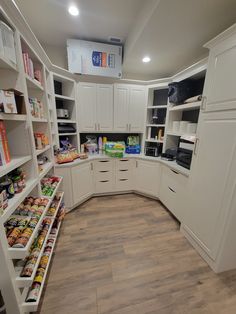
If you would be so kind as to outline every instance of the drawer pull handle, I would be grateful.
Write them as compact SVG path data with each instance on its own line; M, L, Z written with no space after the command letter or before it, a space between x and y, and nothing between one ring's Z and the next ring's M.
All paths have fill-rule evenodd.
M123 169L119 170L121 172L125 172L129 170L127 169Z
M118 181L128 181L128 179L121 179Z
M130 161L127 159L122 159L119 161L124 162Z
M171 192L176 193L172 188L168 187Z
M176 174L178 174L180 173L172 169L171 170L172 172Z
M106 173L110 171L108 170L102 170L98 172L102 173Z
M103 163L110 162L109 160L100 160L99 162Z
M105 183L110 181L108 180L104 180L102 181L98 181L101 183Z

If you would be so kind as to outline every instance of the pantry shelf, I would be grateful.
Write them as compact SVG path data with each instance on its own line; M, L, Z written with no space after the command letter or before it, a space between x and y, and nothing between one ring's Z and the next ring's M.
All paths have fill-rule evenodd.
M38 150L36 150L36 154L37 156L45 152L51 148L51 147L52 146L48 145L42 149Z
M169 108L169 111L188 111L200 108L201 104L201 101L197 101L199 102L190 103L181 105L174 106Z
M68 136L77 135L77 133L60 133L59 136Z
M45 282L46 278L47 278L48 270L50 266L51 260L54 250L56 242L60 227L61 227L61 222L58 226L58 229L56 234L54 238L54 242L53 244L51 253L49 257L47 266L46 267L44 275L39 292L37 301L33 302L24 302L22 303L22 307L23 311L28 312L36 312L38 308L41 297ZM29 289L27 286L23 291L22 296L24 301L26 299Z
M43 170L39 173L39 178L42 179L53 167L53 162L49 162L44 165L42 165Z
M15 195L14 196L13 198L8 200L8 206L1 217L0 216L0 220L4 223L16 209L20 204L29 194L38 183L38 179L31 179L27 181L26 182L26 186L22 192Z
M77 122L74 120L61 119L57 119L57 122L60 123L71 123L75 124Z
M148 124L145 126L150 127L161 127L165 128L165 124Z
M184 133L180 133L169 131L168 130L166 134L172 136L180 137L184 135L189 136L194 136L197 134L190 134Z
M24 114L14 114L0 113L0 120L16 121L25 121L27 120L27 116Z
M37 269L41 258L43 254L44 250L46 246L47 241L49 237L52 227L54 221L52 217L50 226L44 241L44 243L42 247L33 271L31 276L29 277L21 277L20 274L23 268L22 268L17 271L16 272L16 285L20 288L25 287L29 287L32 285Z
M46 123L49 121L45 118L42 118L44 119L38 118L33 117L31 118L32 122L39 122Z
M11 158L11 162L5 165L1 166L0 167L0 177L4 176L5 175L15 169L19 167L25 163L31 160L32 156L30 155L28 156L22 156L24 157L16 156Z
M53 196L44 196L42 193L42 197L46 197L50 199L54 199L54 198L56 194L63 179L63 177L57 176L59 179L60 177L60 179L52 195Z
M160 106L148 106L147 109L162 109L167 108L167 105L164 105Z
M2 54L0 54L0 67L1 69L5 69L12 70L18 72L18 70L16 66L17 65L15 65Z
M62 202L64 196L64 192L56 192L60 194L60 199L57 206L54 216L52 218L53 219L57 218L56 217ZM46 216L49 218L50 218L52 217L50 216Z
M61 95L57 94L55 94L55 98L58 99L64 100L75 101L75 98Z
M156 143L163 143L163 140L150 139L146 139L145 142Z
M15 248L9 247L8 250L9 254L12 259L22 259L26 257L29 253L29 251L33 241L34 240L39 228L40 227L50 205L52 200L50 199L49 199L48 203L43 212L35 228L34 229L32 234L27 244L24 248ZM45 196L44 198L46 198Z
M35 89L41 89L39 90L44 91L44 87L36 80L32 78L27 74L25 72L26 81L28 88Z

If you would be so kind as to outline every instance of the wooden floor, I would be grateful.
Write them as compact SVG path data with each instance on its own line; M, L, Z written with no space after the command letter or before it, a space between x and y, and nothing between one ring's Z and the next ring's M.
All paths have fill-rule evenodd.
M93 198L66 216L61 232L40 311L41 314L133 314L212 314L236 314L236 271L229 272L218 275L214 274L179 231L179 225L159 202L132 194L108 197Z

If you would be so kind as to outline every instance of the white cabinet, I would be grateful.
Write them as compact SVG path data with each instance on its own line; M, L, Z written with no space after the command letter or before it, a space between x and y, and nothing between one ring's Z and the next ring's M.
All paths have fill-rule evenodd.
M96 125L97 121L96 116L96 97L97 99L96 90L96 84L90 83L79 83L78 92L79 112L78 110L79 116L79 129L82 131L87 132L96 131Z
M236 165L236 111L221 111L223 112L205 113L201 115L198 131L198 139L196 150L196 155L193 155L192 168L189 185L188 201L186 204L186 210L183 222L184 228L188 233L212 259L216 258L223 232L225 223L227 218L232 197L236 192L235 170L232 167Z
M108 84L98 84L96 88L97 88L97 97L96 108L96 112L97 130L100 131L112 131L113 129L113 86Z
M185 214L185 207L184 205L186 197L188 194L188 178L176 171L166 166L162 166L162 172L160 188L160 199L162 203L166 206L177 219L181 222Z
M236 93L235 83L236 79L236 34L233 36L227 37L215 45L215 40L214 40L205 46L212 48L210 52L206 80L205 89L204 93L206 97L206 101L204 105L204 111L213 111L235 109Z
M128 85L123 85L118 84L114 85L114 129L115 131L124 132L128 132L129 128L128 116L129 112L129 89Z
M145 194L157 197L159 197L159 190L160 184L161 170L160 163L150 161L140 160L136 160L135 177L135 182L134 186L137 191Z
M79 105L79 112L80 130L85 132L96 131L104 131L104 132L113 130L113 86L110 84L103 84L83 83L79 83L78 95Z
M135 160L131 159L123 158L121 159L117 159L115 162L115 183L116 191L129 191L134 190L133 186L134 182L133 177L134 168Z
M106 193L113 192L114 190L114 164L115 160L109 159L102 159L93 162L94 174L94 179L95 193L99 194L102 193Z
M124 132L143 132L144 130L145 115L146 97L146 90L144 86L119 84L114 84L114 127L115 131Z
M92 164L91 162L87 162L82 164L71 168L72 185L73 197L73 201L74 205L82 201L87 198L91 195L93 194L93 179Z
M145 88L141 86L131 86L130 89L129 110L128 116L129 118L129 132L143 132L144 128L145 118L145 113L146 97Z

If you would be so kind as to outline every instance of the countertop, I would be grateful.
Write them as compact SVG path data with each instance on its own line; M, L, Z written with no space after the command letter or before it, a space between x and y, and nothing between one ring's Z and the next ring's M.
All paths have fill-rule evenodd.
M123 158L118 158L117 159L128 159L146 160L148 161L157 162L161 163L174 170L182 174L183 175L188 177L191 171L177 164L176 161L169 161L161 159L161 157L152 157L146 156L142 154L124 154ZM77 159L74 161L69 163L59 164L55 164L56 169L57 168L65 168L69 167L70 168L78 165L84 163L96 160L103 159L116 159L114 157L110 157L106 155L102 154L93 154L95 155L91 155L86 159Z

